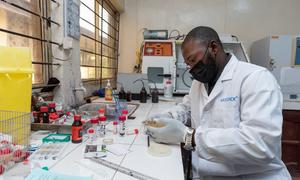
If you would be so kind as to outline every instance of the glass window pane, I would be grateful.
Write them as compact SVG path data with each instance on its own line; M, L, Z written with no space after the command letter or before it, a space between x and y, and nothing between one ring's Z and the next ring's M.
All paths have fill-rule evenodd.
M79 68L81 69L81 78L84 79L95 79L96 75L95 68L91 67L83 67Z
M90 35L90 33L94 33L95 31L95 13L93 12L95 8L95 5L93 0L81 0L82 3L80 5L80 17L83 19L80 19L80 23L81 29L83 32L84 33L88 33L85 35Z

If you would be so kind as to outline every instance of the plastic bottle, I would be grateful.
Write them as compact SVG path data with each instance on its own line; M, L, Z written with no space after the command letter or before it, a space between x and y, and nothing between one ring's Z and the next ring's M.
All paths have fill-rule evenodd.
M96 130L95 129L91 127L91 129L90 127L87 131L87 133L89 137L89 144L93 144L95 142L96 138Z
M48 104L49 108L49 113L56 113L56 109L54 108L56 108L56 104L53 102L54 103L50 103Z
M129 103L132 99L132 96L131 91L127 91L126 96L127 103L128 101Z
M125 128L126 130L125 126L125 122L126 118L125 116L119 116L120 125L119 128L120 128L119 131L120 136L124 136L125 134Z
M81 143L82 141L82 127L81 116L79 115L74 115L74 121L72 125L72 143Z
M40 116L40 122L43 123L49 123L49 119L48 108L47 106L41 106L40 109L41 113Z
M105 116L105 110L106 109L102 108L98 110L99 116L99 117L104 116Z
M140 92L140 103L146 103L147 101L147 92L145 88L146 87L142 87L142 88Z
M107 84L105 88L105 100L108 101L112 101L112 88L110 82L110 80L107 80Z
M92 127L95 131L96 133L98 131L99 125L98 127L99 119L97 118L92 118L90 122L91 122L92 126Z
M126 92L124 91L124 87L121 87L119 94L119 99L121 100L122 99L126 99Z
M117 134L118 132L118 128L117 125L118 127L118 122L116 121L114 121L113 124L113 134Z
M165 77L164 80L164 97L167 98L172 98L173 96L173 86L171 76L170 74L165 74L164 77Z
M40 123L39 117L39 113L37 111L33 111L32 115L33 113L33 122L36 123Z
M106 118L107 120L106 116L102 116L99 118L100 124L99 132L98 133L100 137L104 137L106 133Z

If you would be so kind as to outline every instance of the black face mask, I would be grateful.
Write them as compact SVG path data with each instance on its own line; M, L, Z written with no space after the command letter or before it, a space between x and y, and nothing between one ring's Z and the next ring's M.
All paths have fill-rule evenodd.
M203 57L203 59L199 60L199 62L189 71L191 75L192 75L194 79L203 83L208 83L212 81L216 77L217 73L217 66L216 66L214 58L210 55L212 54L208 54L207 61L208 59L208 64L204 64L203 61L206 55L208 47L207 48Z

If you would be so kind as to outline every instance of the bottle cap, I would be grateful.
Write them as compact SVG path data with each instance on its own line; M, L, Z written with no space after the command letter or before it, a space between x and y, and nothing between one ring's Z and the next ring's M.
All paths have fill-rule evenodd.
M57 105L53 102L51 103L50 103L47 105L51 108L55 108L56 106Z
M79 114L75 115L74 114L74 119L75 121L78 120L80 121L81 119L81 115L77 115Z
M92 118L91 121L92 124L97 124L99 121L99 119L97 118Z
M106 119L106 116L100 116L99 119L101 122L106 121L107 117Z
M134 129L134 134L138 134L139 133L138 129Z
M123 109L122 112L122 114L126 114L127 115L128 114L128 110L127 109Z
M126 120L126 116L119 116L119 120L124 122Z
M102 108L97 111L100 113L105 113L105 109Z
M88 133L91 134L95 133L95 130L93 128L89 128L91 129L88 129Z
M33 116L37 116L38 114L38 112L34 111L32 112Z
M118 125L118 123L119 122L115 121L114 120L113 125Z
M40 109L41 112L48 112L48 107L46 106L41 106Z

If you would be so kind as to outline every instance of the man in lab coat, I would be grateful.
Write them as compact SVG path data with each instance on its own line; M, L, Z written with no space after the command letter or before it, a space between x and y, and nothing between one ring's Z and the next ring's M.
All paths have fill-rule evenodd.
M175 106L163 114L154 115L153 119L166 125L161 128L157 128L148 126L147 131L156 142L169 143L173 144L183 142L185 148L192 151L193 179L233 180L237 179L246 180L291 180L290 174L281 159L282 108L282 96L280 88L275 79L269 71L264 68L248 63L239 61L234 55L225 53L218 35L212 28L200 26L189 32L184 41L182 47L183 56L187 65L191 68L190 72L194 79L189 94L184 97L183 102ZM190 118L191 122L191 129L184 125Z

